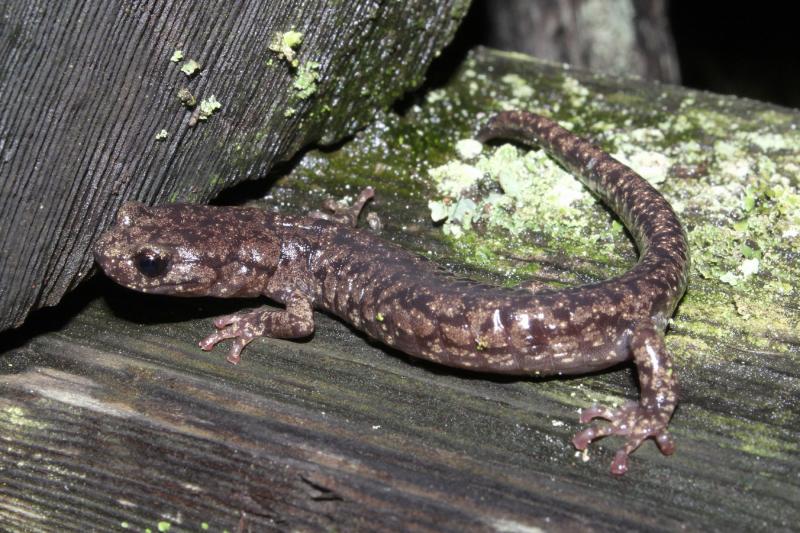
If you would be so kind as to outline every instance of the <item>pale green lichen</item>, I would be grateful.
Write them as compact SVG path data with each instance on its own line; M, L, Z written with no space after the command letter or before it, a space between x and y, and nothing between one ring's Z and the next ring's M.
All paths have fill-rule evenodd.
M198 120L205 121L223 106L221 104L214 95L202 100L199 105Z
M431 217L434 222L446 221L443 227L444 232L457 238L463 235L464 231L470 229L473 222L480 219L480 212L477 205L471 198L460 197L454 200L447 198L440 201L430 200L428 204L431 211Z
M452 215L453 210L449 207L453 200L428 200L428 207L431 213L431 220L434 222L440 222L445 220Z
M466 161L474 159L481 154L483 148L483 144L476 140L472 139L461 139L455 145L455 150L459 158Z
M297 68L300 62L296 57L296 52L303 41L303 34L294 30L290 30L286 32L278 32L274 34L273 39L268 48L279 55L293 68Z
M661 152L657 151L643 150L637 147L631 145L620 147L620 150L612 155L621 162L635 169L644 178L652 184L656 185L666 181L668 172L672 163L671 159Z
M310 98L317 90L317 83L320 77L319 70L320 66L318 62L308 61L299 67L293 82L294 95L296 99L303 100Z
M157 133L155 134L154 139L157 141L162 141L168 138L168 132L166 129L162 129Z
M483 171L476 166L458 161L452 161L441 166L429 169L428 174L435 182L439 191L446 196L453 197L457 197L474 185L484 176Z
M791 147L793 143L788 139L786 134L778 134L769 132L765 133L760 133L753 132L745 134L745 135L748 140L764 151L773 151L784 150Z
M575 78L569 76L565 76L562 86L564 93L572 107L581 107L585 106L590 95L589 89L582 84Z
M720 139L730 138L731 135L735 133L739 126L736 122L731 120L731 116L716 109L696 105L696 100L692 97L687 97L682 103L677 113L667 120L668 125L671 119L677 122L669 127L679 129L681 133L696 131L711 135Z
M179 50L175 50L170 58L171 63L172 62L177 63L181 62L184 58L184 56L183 51Z
M191 77L201 70L201 66L200 63L193 59L189 59L182 65L180 70L188 77Z
M733 272L729 271L719 276L719 280L730 285L735 286L741 281L742 277Z
M694 250L702 250L701 254L695 254L693 265L696 272L706 279L717 279L722 282L733 286L737 285L758 272L760 261L750 247L744 245L745 241L744 234L731 227L722 227L705 225L699 225L689 232L690 247Z
M511 88L512 94L515 98L524 99L530 99L534 94L534 90L522 77L514 73L504 75L500 80Z
M544 224L550 229L561 227L557 232L561 238L569 235L575 241L587 223L580 207L581 204L592 205L595 201L576 179L541 152L533 151L522 154L513 145L505 144L488 154L479 156L473 165L455 160L428 171L443 198L429 201L432 219L436 221L446 220L443 230L458 238L476 222L483 221L490 227L501 228L516 235L527 229L540 229Z
M185 106L190 109L195 107L197 103L196 99L189 89L184 87L178 90L177 97L181 102Z
M436 90L432 90L426 94L425 99L428 104L434 104L441 101L445 100L447 97L447 93L441 89Z

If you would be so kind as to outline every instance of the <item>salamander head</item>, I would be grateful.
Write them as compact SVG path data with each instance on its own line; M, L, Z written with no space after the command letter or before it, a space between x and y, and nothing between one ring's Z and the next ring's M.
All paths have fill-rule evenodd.
M96 262L108 276L121 285L143 292L187 296L246 296L259 294L260 276L269 275L271 266L278 262L277 252L270 258L270 251L278 249L271 246L267 235L263 235L256 249L248 245L252 230L247 222L256 212L264 217L269 215L258 210L177 204L159 207L147 207L138 203L125 203L118 214L115 225L102 234L93 249Z

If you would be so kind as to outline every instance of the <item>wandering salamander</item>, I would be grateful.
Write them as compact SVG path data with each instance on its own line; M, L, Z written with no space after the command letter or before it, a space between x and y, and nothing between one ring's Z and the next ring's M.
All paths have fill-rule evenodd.
M612 434L625 436L625 445L617 451L610 470L619 476L627 471L628 456L647 438L654 438L663 454L671 454L675 446L666 429L677 402L677 383L663 338L667 323L686 288L689 265L687 238L677 217L664 197L630 168L546 118L528 112L510 111L493 116L477 135L481 141L500 138L541 147L575 175L620 217L634 238L640 253L638 263L625 274L607 281L566 289L504 288L456 278L429 261L353 226L363 205L373 194L368 187L351 210L298 216L278 214L254 208L177 205L149 207L136 203L125 203L117 217L117 225L106 231L95 245L95 258L106 274L120 284L143 292L186 296L251 297L263 295L285 305L284 311L269 307L216 318L217 331L200 342L201 349L210 350L222 340L233 339L228 361L238 363L242 349L256 337L301 338L314 332L313 308L334 314L375 339L415 357L454 367L489 373L544 376L593 372L633 359L638 371L641 399L615 408L596 406L581 411L581 423L603 418L610 423L594 423L574 436L573 444L582 451L595 439Z

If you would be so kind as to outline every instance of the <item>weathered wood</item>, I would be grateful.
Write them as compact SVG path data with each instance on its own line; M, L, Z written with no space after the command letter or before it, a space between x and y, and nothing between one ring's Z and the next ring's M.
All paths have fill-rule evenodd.
M382 2L355 0L343 2L286 0L237 2L218 0L85 3L14 0L0 6L0 215L0 330L20 324L30 309L53 305L91 269L90 245L124 200L137 199L151 203L174 201L205 202L230 184L264 176L276 163L291 158L301 147L314 142L330 143L352 133L398 97L419 84L429 63L451 38L469 0ZM199 110L214 97L221 107L198 117ZM177 94L186 88L198 103L192 109ZM170 61L177 49L183 51L183 61ZM195 73L189 68L192 59L201 66Z
M378 186L378 203L369 207L383 217L386 236L473 276L504 282L530 276L549 284L589 282L625 270L636 260L632 244L607 211L583 195L566 211L561 198L529 185L546 203L515 210L511 222L527 224L517 238L508 234L498 213L449 238L429 221L428 201L440 199L428 171L445 163L480 164L456 159L455 141L469 138L485 112L514 106L547 113L627 158L662 190L686 222L694 258L691 284L667 337L683 392L671 429L679 449L666 458L649 442L632 456L629 474L614 480L607 469L620 439L608 438L581 457L568 442L578 428L577 409L594 401L617 402L636 396L631 367L571 379L525 380L461 373L411 360L368 341L342 323L318 313L315 337L303 342L263 339L250 344L237 368L224 362L226 346L204 354L195 343L212 329L211 317L256 304L244 301L174 299L131 293L99 277L72 295L61 309L42 312L13 339L6 336L0 383L0 522L9 530L51 531L148 527L155 531L160 520L190 531L207 522L212 529L493 531L658 530L791 530L799 521L800 357L796 218L800 151L799 112L738 99L572 71L516 55L478 49L446 88L429 93L401 117L390 113L338 150L309 152L270 191L263 205L296 211L317 207L327 192L340 196L369 182ZM523 161L546 183L552 167L537 162L537 151L519 151L505 169ZM760 253L759 273L740 269L756 247Z

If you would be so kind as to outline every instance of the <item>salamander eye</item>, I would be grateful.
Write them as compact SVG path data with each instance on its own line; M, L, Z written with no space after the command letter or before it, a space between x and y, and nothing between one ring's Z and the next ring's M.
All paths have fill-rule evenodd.
M168 271L169 265L169 259L152 250L146 249L137 253L133 258L135 266L143 275L151 278L160 276L164 274Z

